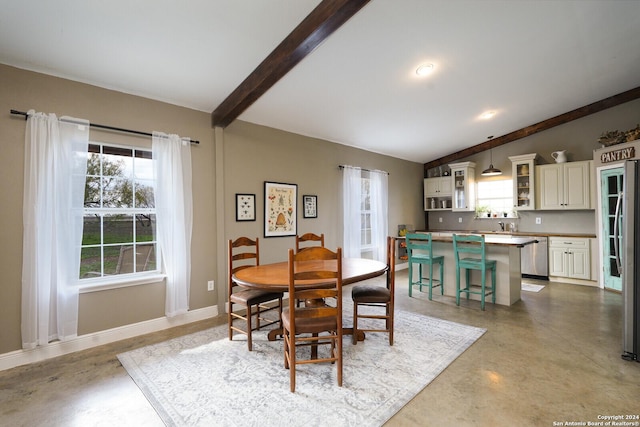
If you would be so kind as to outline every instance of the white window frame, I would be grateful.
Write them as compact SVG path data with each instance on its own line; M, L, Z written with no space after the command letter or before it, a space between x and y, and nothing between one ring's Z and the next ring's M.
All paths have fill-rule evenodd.
M136 242L136 230L137 224L136 215L142 214L149 215L156 215L156 207L150 208L105 208L101 207L84 208L84 215L93 214L102 216L118 214L131 215L133 219L133 230L132 243L134 247L138 244L155 244L155 261L156 269L149 271L135 272L91 278L77 278L81 293L152 283L162 280L165 276L161 270L160 259L160 248L157 242L157 236L154 231L155 238L151 241ZM135 157L135 151L151 153L151 149L112 143L89 141L90 150L89 155L93 154L90 147L98 145L101 155L106 147L110 147L118 149L131 150L131 156ZM101 254L101 275L104 270L104 248L112 246L123 246L123 243L104 243L104 224L102 220L100 224L101 232L101 244L83 245L82 248L99 247ZM104 194L100 194L100 206L102 204ZM133 194L135 194L135 179L133 179ZM100 178L104 177L101 163ZM135 170L132 170L132 177L135 176Z
M503 217L503 212L507 212L510 217L514 209L513 196L513 179L498 179L500 180L480 181L477 182L476 206L488 206L491 213L499 213L498 217Z
M360 223L361 235L361 256L364 258L372 258L373 254L372 218L371 203L371 187L370 183L371 181L369 177L361 177L361 194L360 215L361 219Z

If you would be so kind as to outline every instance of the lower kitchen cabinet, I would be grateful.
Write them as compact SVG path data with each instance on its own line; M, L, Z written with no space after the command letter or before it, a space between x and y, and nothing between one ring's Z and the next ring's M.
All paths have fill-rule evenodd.
M577 238L549 237L549 275L553 276L579 279L590 280L591 276L590 251L590 243L588 238Z

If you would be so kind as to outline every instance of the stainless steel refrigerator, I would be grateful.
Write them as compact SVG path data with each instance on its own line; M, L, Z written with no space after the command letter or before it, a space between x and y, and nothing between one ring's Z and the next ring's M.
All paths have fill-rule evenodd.
M624 164L624 172L622 186L622 191L617 200L614 228L614 236L621 236L614 248L616 261L621 272L623 301L623 359L639 361L640 349L640 220L640 198L637 194L640 190L640 160L626 160Z

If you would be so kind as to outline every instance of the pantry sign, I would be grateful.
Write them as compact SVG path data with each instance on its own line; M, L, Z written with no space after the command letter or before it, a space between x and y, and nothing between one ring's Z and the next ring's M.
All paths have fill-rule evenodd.
M601 154L601 161L603 164L608 163L621 161L635 158L635 147L627 147L624 148L607 152Z

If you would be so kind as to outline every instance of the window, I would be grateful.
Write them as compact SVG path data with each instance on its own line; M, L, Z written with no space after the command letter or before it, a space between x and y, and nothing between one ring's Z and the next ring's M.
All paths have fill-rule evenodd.
M360 168L348 166L342 166L343 172L343 255L352 258L361 257L382 261L386 260L386 238L388 231L388 172L373 170L364 170Z
M372 214L371 209L371 196L370 187L371 179L362 177L361 180L361 196L360 213L361 219L360 223L361 235L361 252L363 258L372 258L372 222L371 218Z
M509 179L507 180L502 180L480 181L477 184L477 202L476 206L486 208L488 212L502 216L505 212L510 215L513 210L513 180Z
M118 275L128 275L146 272L157 272L156 217L155 213L153 167L151 151L128 147L120 147L90 142L88 157L84 209L83 234L79 278L83 280Z

